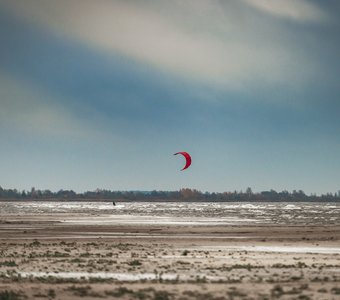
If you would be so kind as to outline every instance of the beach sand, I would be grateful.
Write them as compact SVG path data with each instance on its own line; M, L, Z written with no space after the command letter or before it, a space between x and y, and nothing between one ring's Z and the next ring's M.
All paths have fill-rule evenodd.
M152 222L152 217L145 223L115 221L99 222L100 216L61 213L38 215L7 215L0 218L0 299L109 299L113 298L128 299L312 299L340 299L340 226L326 224L321 226L251 225L204 224L190 223Z

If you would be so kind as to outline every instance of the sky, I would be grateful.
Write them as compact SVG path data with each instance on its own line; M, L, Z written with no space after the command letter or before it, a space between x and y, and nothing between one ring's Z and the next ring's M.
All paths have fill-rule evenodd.
M274 190L303 190L308 194L340 191L340 2L335 0L325 1L297 0L184 0L178 1L120 0L0 0L0 187L28 190L32 187L51 190L72 189L78 192L97 189L124 190L174 190L189 188L212 192L239 191L251 187L253 191ZM192 155L192 166L183 172L184 158L172 154L185 150Z

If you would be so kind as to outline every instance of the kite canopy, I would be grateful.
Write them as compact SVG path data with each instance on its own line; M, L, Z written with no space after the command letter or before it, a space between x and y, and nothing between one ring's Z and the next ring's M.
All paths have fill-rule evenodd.
M190 157L189 153L185 152L178 152L173 155L177 155L179 154L183 155L186 160L186 164L185 165L181 171L185 170L186 169L191 165L191 160L192 162L191 155Z

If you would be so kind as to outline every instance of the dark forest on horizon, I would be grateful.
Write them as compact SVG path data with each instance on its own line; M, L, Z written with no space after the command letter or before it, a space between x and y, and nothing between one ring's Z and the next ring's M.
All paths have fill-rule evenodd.
M314 194L306 195L302 190L289 192L285 191L278 192L273 190L258 192L254 192L249 187L244 191L224 192L220 193L210 192L202 192L194 189L184 188L177 191L114 191L102 189L97 189L94 191L88 191L81 193L77 193L72 190L61 190L54 192L47 190L41 190L33 188L29 191L20 191L16 189L3 189L0 185L0 201L81 201L121 201L128 202L137 201L144 202L148 201L181 202L232 202L236 201L245 202L332 202L340 202L340 191L336 193L330 193L319 195Z

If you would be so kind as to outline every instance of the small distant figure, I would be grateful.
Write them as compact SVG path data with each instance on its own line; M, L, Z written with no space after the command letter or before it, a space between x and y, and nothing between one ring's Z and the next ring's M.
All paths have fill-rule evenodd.
M113 204L114 207L116 205L114 201L112 202Z

